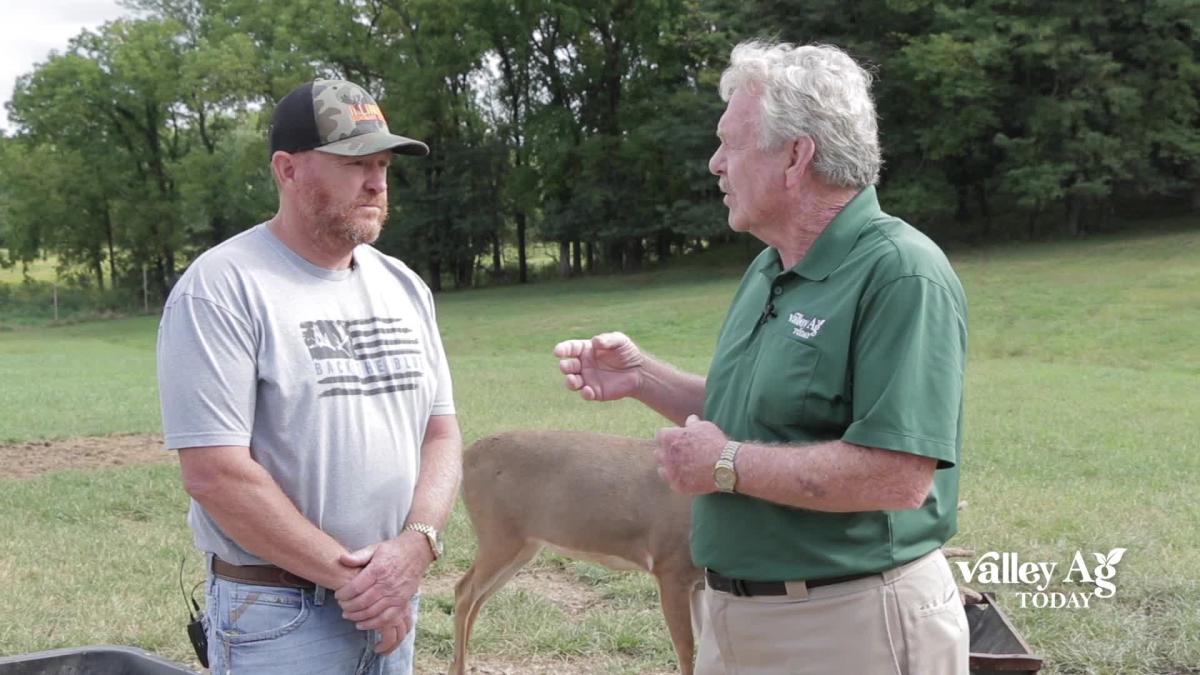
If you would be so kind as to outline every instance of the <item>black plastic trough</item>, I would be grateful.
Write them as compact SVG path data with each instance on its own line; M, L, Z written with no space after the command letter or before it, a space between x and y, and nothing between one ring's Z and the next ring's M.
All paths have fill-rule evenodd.
M0 675L177 675L181 674L196 675L194 671L136 648L103 645L77 648L60 649L8 657L0 657Z
M983 593L983 601L977 604L969 604L965 606L970 632L970 671L972 675L1026 675L1040 672L1044 661L1034 654L1030 647L1016 630L999 606L995 604L992 593Z

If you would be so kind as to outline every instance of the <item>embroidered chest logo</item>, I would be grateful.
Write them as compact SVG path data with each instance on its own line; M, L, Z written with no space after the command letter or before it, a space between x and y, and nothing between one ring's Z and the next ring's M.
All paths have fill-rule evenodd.
M793 335L804 339L809 339L814 337L819 333L827 319L821 319L807 316L799 312L794 312L789 315L788 320L790 324L794 326L793 331Z

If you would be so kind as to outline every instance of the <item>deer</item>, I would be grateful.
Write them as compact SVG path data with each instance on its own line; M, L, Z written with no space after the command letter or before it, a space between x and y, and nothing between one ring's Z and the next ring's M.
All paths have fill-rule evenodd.
M653 440L575 431L522 431L503 432L475 442L463 455L462 497L478 542L476 559L455 587L454 656L449 675L465 675L468 643L473 625L484 603L545 547L566 556L598 563L614 570L641 570L655 576L667 627L683 675L692 675L695 638L698 634L700 611L692 605L700 600L704 572L693 564L690 552L691 498L673 491L657 474Z

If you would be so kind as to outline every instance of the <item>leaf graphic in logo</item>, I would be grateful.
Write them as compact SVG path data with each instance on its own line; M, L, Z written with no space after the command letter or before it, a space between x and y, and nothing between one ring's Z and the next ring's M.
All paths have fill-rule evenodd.
M1103 565L1107 564L1105 555L1098 552L1093 552L1093 555L1096 560L1098 564Z
M1111 566L1117 565L1123 557L1127 549L1125 548L1114 548L1108 555L1107 559L1100 561L1104 564Z

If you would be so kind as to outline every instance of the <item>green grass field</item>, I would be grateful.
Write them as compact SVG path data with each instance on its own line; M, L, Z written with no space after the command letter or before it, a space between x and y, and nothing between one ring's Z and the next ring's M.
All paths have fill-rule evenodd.
M990 586L1036 652L1047 658L1046 673L1200 673L1200 497L1194 487L1200 468L1200 348L1200 232L1178 231L955 252L952 256L970 298L971 330L963 499L969 501L955 545L1068 564L1072 555L1128 548L1116 574L1117 595L1083 610L1020 608L1014 587ZM0 588L11 589L0 606L0 654L101 643L134 644L179 660L189 659L175 570L184 554L192 581L202 574L184 519L186 502L173 464L65 472L24 480L0 478ZM645 348L685 368L702 372L709 362L717 328L742 269L734 256L706 255L673 269L643 274L444 294L438 299L441 325L453 366L460 419L468 441L496 431L521 427L585 429L649 437L663 422L633 403L586 404L563 389L550 350L559 339L621 328ZM524 672L670 673L674 660L649 579L545 555L531 566L535 581L510 584L483 612L471 647L479 658ZM146 317L49 328L21 328L1 334L0 441L159 430L154 368L155 319ZM420 673L444 670L452 645L452 583L470 563L474 543L460 511L448 531L450 553L426 591L418 644ZM566 588L577 602L560 602L543 588Z

